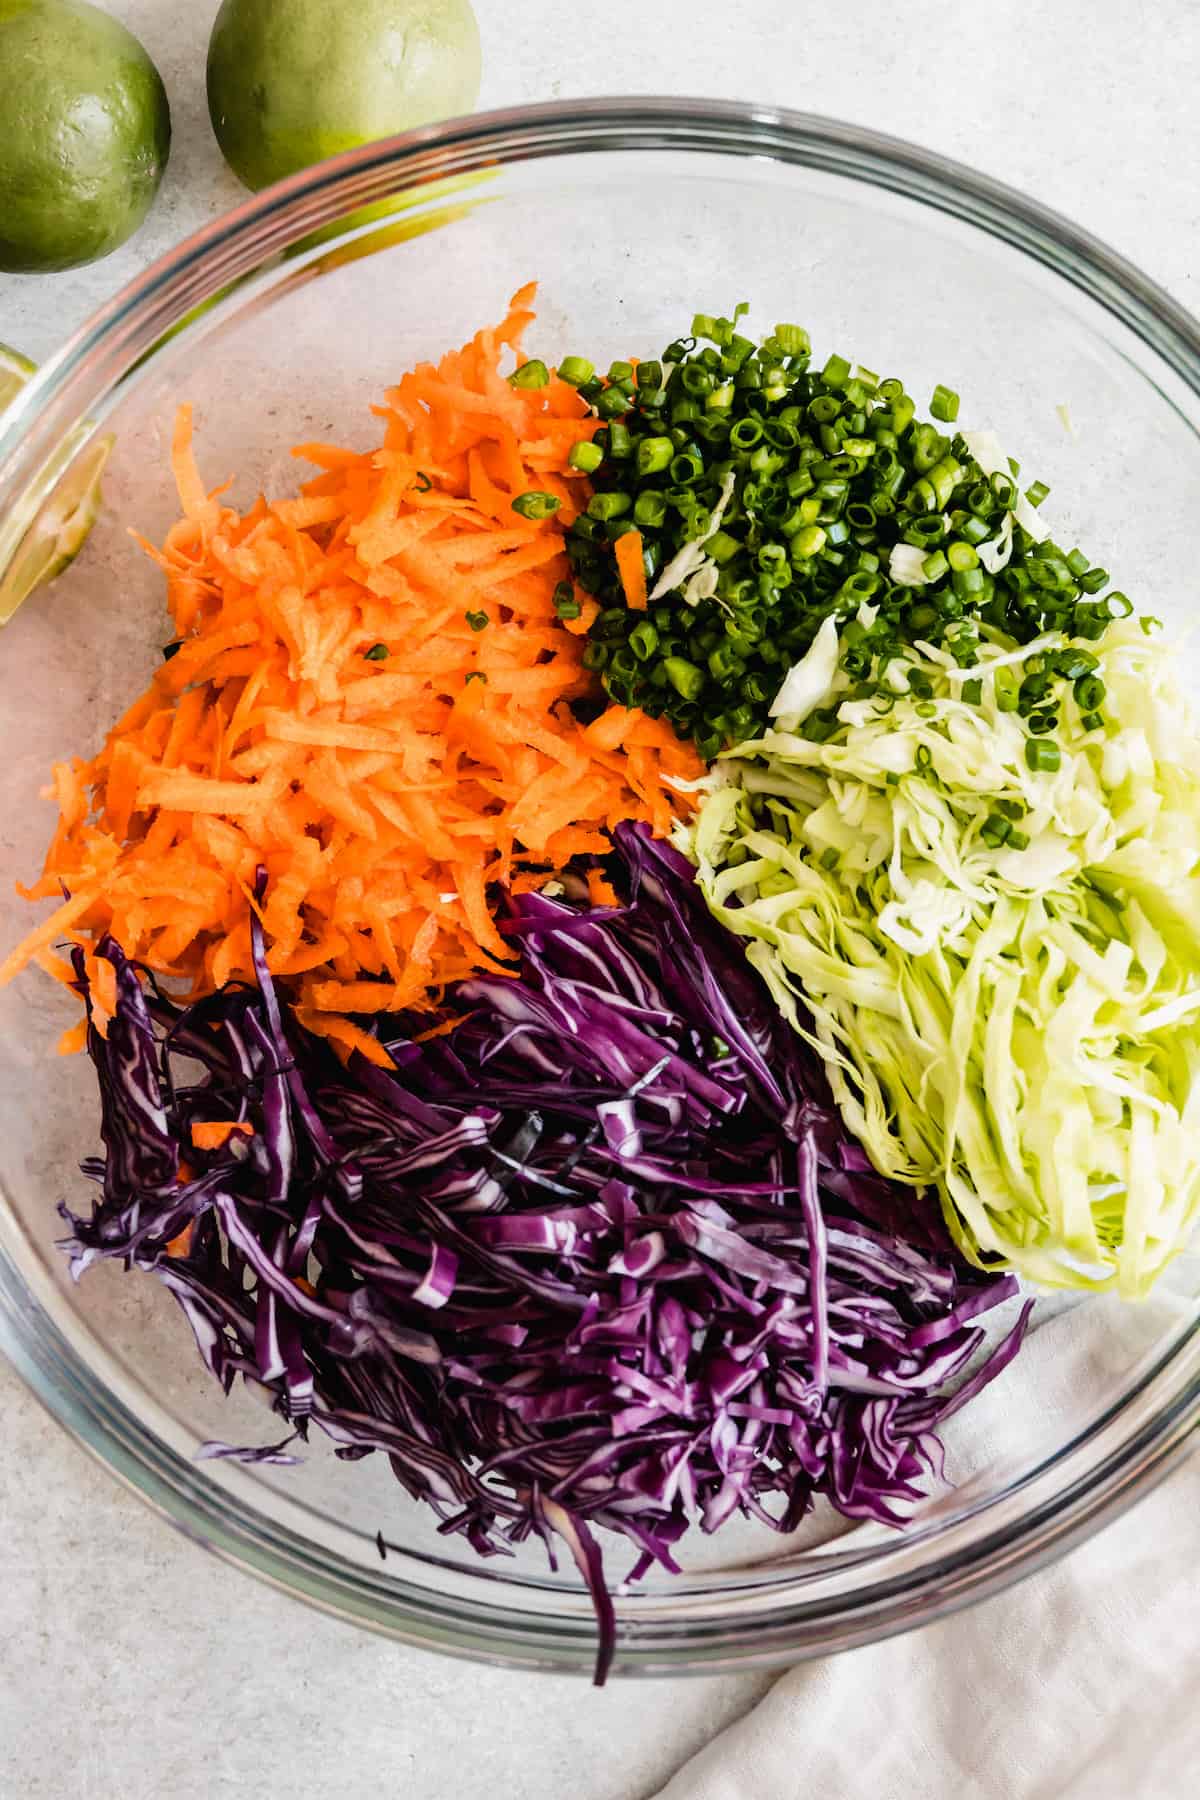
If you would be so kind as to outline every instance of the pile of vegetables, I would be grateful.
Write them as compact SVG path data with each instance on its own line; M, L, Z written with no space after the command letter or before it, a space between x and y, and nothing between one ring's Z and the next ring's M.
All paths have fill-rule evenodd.
M835 674L821 702L837 721L819 740L779 729L739 748L688 834L714 915L739 937L785 1013L822 1052L844 1119L879 1170L903 1182L938 1185L959 1247L980 1264L1014 1269L1043 1287L1107 1289L1140 1298L1186 1244L1200 1208L1200 744L1184 706L1169 651L1133 623L1113 627L1097 649L1091 681L1108 696L1105 723L1069 699L1054 752L1003 705L1035 657L1072 659L1083 647L1051 636L1018 652L983 649L972 676L930 646L918 662L930 699L843 700L848 678ZM982 691L978 701L963 699L968 679Z
M250 976L251 886L261 865L269 874L264 914L272 972L294 979L307 1023L373 1055L371 1042L347 1016L431 1004L451 982L510 957L492 922L487 890L536 887L573 859L582 868L608 852L606 832L625 819L644 819L662 836L682 802L663 777L695 778L703 767L668 726L617 706L571 709L591 696L582 638L560 614L567 570L562 531L587 499L567 454L594 429L574 388L561 381L506 381L497 367L533 319L530 287L515 295L507 318L460 350L408 374L387 394L383 445L362 454L316 443L296 452L323 471L294 500L258 501L244 516L206 492L192 459L190 414L180 414L172 457L184 515L156 554L166 574L176 637L147 691L114 726L98 756L54 768L60 823L30 897L55 897L61 904L0 967L3 981L69 931L114 936L129 957L202 993ZM92 972L99 1005L112 986L103 970Z
M238 984L183 1008L141 980L111 939L99 945L118 986L107 1036L88 1030L101 1090L106 1158L85 1165L104 1190L90 1217L71 1220L75 1272L105 1255L154 1272L182 1304L210 1370L227 1388L239 1373L265 1386L299 1432L313 1419L350 1459L381 1450L401 1483L483 1554L502 1553L533 1533L567 1543L597 1602L602 1680L615 1637L595 1526L621 1534L634 1547L634 1579L656 1562L674 1570L673 1549L693 1519L712 1532L738 1511L778 1531L793 1530L819 1493L847 1516L899 1523L941 1464L935 1428L1016 1352L1026 1315L963 1381L984 1339L978 1317L1015 1292L1015 1283L966 1271L943 1242L913 1243L908 1197L872 1172L830 1108L822 1076L727 936L709 919L687 861L637 827L617 831L627 904L592 910L538 895L513 896L504 926L522 952L518 977L477 976L458 991L470 1014L448 1036L388 1038L396 1071L340 1063L276 995L257 918L251 927L257 987Z
M591 476L595 492L566 535L576 577L603 607L591 623L586 660L614 699L672 721L706 759L760 732L772 712L789 710L780 691L789 667L807 652L825 619L843 620L840 656L858 697L871 695L916 641L934 644L968 667L989 628L1023 645L1056 628L1090 640L1133 607L1119 591L1099 599L1110 578L1082 552L1054 546L1036 510L1049 491L1040 481L1020 491L1018 470L990 431L957 431L958 395L939 385L923 422L903 385L833 354L817 369L806 330L782 323L760 345L737 330L741 306L731 318L696 315L690 336L673 341L655 361L613 363L604 382L579 358L561 365L593 405L601 427L570 455ZM1055 728L1064 674L1054 669L1020 694L1021 709L1039 733Z
M521 351L533 289L521 290L502 325L389 389L376 451L301 446L320 472L295 496L238 512L202 487L182 415L173 458L185 515L160 552L177 630L161 669L94 758L54 770L60 822L36 887L58 907L0 967L0 980L34 959L83 995L107 1155L83 1165L103 1190L89 1217L68 1215L75 1273L104 1256L154 1273L179 1300L213 1375L259 1383L299 1437L315 1421L348 1460L381 1450L402 1484L483 1555L565 1543L597 1605L600 1679L614 1650L614 1614L597 1529L629 1541L634 1579L737 1513L789 1532L819 1499L852 1518L901 1523L942 1468L937 1429L1017 1352L1028 1315L989 1317L1019 1283L1141 1297L1186 1243L1200 1206L1200 743L1153 627L1081 552L1058 547L993 435L957 428L958 396L938 387L924 422L903 385L833 356L817 369L806 332L783 324L760 344L707 314L655 361L550 365ZM284 1445L208 1445L206 1454L288 1461Z

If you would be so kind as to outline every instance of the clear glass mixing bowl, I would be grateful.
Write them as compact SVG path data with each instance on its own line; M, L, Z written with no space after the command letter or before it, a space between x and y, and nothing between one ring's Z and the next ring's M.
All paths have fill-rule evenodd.
M78 562L6 627L0 647L0 803L8 892L0 903L0 944L12 945L30 918L10 883L37 870L53 818L39 792L51 760L91 748L155 667L164 633L162 581L126 528L159 537L177 511L165 453L177 402L194 403L200 464L211 484L233 475L236 499L292 489L300 472L287 446L319 437L366 447L377 435L369 404L398 372L463 340L531 276L541 282L535 353L653 354L701 309L751 302L753 324L796 318L824 345L901 374L919 397L941 379L963 394L963 422L992 426L1055 491L1050 505L1064 542L1083 542L1149 611L1180 619L1200 512L1200 334L1193 319L1102 245L1018 194L912 147L829 121L709 103L629 100L541 107L448 124L350 154L274 188L188 240L110 303L43 370L0 424L0 569L15 550L72 449L100 431L115 434L104 512ZM203 1438L263 1438L272 1423L247 1393L224 1402L199 1366L187 1325L154 1280L100 1267L73 1288L56 1247L58 1201L82 1196L75 1165L97 1142L89 1068L51 1057L71 1004L35 970L0 994L0 1345L57 1418L152 1505L218 1553L328 1611L411 1642L516 1665L589 1670L596 1642L590 1605L571 1569L553 1576L533 1551L502 1568L481 1563L399 1492L380 1457L347 1467L316 1442L298 1470L253 1469L192 1460ZM1180 1457L1200 1416L1200 1342L1181 1269L1168 1292L1142 1308L1107 1307L1099 1355L1025 1353L1037 1404L1010 1405L998 1386L986 1415L966 1412L950 1461L962 1484L933 1498L906 1532L811 1533L791 1546L750 1528L690 1542L682 1578L655 1577L618 1601L620 1673L710 1671L821 1654L912 1626L1002 1586L1098 1527Z

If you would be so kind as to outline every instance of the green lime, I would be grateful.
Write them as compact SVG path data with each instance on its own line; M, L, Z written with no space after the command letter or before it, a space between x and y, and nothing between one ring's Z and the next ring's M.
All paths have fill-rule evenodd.
M83 0L0 0L0 271L37 272L69 268L101 257L120 245L142 222L158 189L170 150L169 106L159 73L137 39L113 18Z
M76 455L81 432L72 432L41 473L52 482L57 469L63 470L31 526L22 535L15 551L0 575L0 625L6 624L29 593L62 572L81 549L98 514L101 502L101 476L114 439L108 435L90 442ZM0 343L0 414L35 371L35 365L19 353Z
M472 110L480 83L480 41L475 17L468 0L223 0L210 40L207 70L208 107L217 139L229 164L246 185L256 190L330 155L437 119Z

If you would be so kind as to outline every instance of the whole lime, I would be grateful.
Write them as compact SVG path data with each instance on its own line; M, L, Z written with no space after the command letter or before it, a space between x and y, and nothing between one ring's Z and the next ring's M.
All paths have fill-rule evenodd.
M209 111L216 137L229 164L246 185L256 190L330 155L424 123L470 110L477 99L480 79L480 41L475 17L468 0L223 0L210 40L207 69Z
M125 27L85 0L0 0L0 271L33 272L66 269L99 258L119 246L142 222L157 192L170 152L170 113L159 72L137 39Z

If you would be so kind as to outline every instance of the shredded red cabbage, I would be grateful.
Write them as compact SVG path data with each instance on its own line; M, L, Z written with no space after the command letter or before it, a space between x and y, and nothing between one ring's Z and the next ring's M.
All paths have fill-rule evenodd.
M567 1543L597 1606L600 1682L613 1655L616 1628L593 1526L624 1534L637 1554L629 1579L676 1565L672 1550L694 1519L709 1533L738 1512L786 1533L822 1495L847 1516L898 1523L942 1466L936 1427L1016 1354L1026 1318L964 1379L984 1340L976 1319L1016 1287L964 1267L953 1254L934 1211L872 1173L833 1110L820 1072L698 894L687 862L636 826L615 834L629 904L590 911L537 894L514 900L504 927L521 946L520 978L475 978L454 995L463 1022L445 1037L389 1039L395 1074L354 1057L347 1069L291 1016L272 985L256 925L257 989L239 985L182 1007L131 966L111 939L99 947L116 971L117 1005L105 1038L90 1024L106 1155L82 1165L103 1191L89 1219L67 1214L74 1273L105 1255L154 1272L180 1302L207 1365L227 1391L238 1374L264 1385L301 1436L314 1419L348 1460L382 1450L402 1485L485 1556L536 1535ZM212 1152L192 1148L192 1122L236 1118L254 1127ZM287 1441L256 1451L209 1443L201 1454L288 1462ZM191 1225L189 1248L165 1248Z

